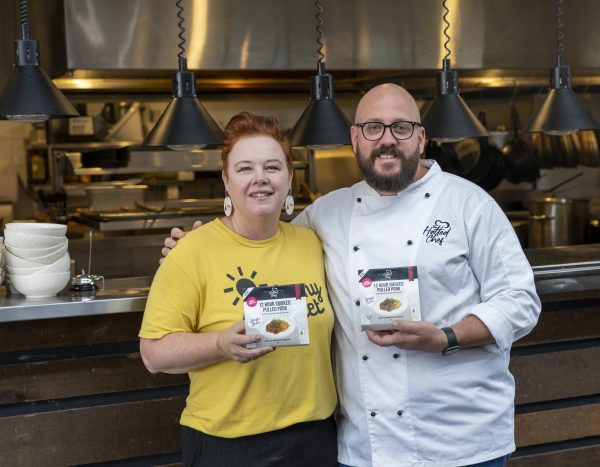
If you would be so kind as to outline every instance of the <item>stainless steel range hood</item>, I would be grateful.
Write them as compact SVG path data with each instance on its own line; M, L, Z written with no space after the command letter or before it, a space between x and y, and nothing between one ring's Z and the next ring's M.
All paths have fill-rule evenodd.
M311 0L186 0L186 54L190 69L198 70L200 92L244 90L307 90L307 77L316 70L315 7ZM177 67L177 19L174 1L160 0L31 0L30 16L40 25L40 14L47 15L39 4L64 5L64 43L60 34L42 38L32 27L32 34L42 42L43 65L51 70L69 70L57 83L68 92L126 90L133 92L166 92L170 87L170 72ZM407 82L425 81L425 86L433 90L434 71L440 67L444 52L441 2L432 0L323 0L327 68L335 74L337 89L358 89L389 79ZM452 64L461 70L461 87L532 86L547 85L548 70L555 62L555 19L554 2L547 0L447 0L450 9ZM574 85L600 85L600 30L595 23L600 15L600 3L596 0L571 0L564 5L565 62L573 67Z

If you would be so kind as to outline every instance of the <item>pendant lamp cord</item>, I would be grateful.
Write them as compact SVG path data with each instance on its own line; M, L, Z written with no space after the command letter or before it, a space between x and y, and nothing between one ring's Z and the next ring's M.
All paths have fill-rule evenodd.
M451 52L448 46L450 42L450 37L448 33L449 27L450 29L450 24L447 18L449 14L449 10L446 4L446 0L442 0L442 6L444 10L443 21L445 24L443 31L443 35L445 36L445 41L443 46L446 51L446 56L445 54L444 61L449 60Z
M562 6L563 0L556 0L555 4L556 8L557 30L557 66L562 66L564 49L563 40L564 36L562 31L564 24L562 20L563 11Z
M28 21L28 5L27 0L20 0L20 13L21 39L24 40L29 40L30 38L29 28Z
M319 74L325 74L325 68L324 66L325 56L323 52L324 45L323 40L324 35L322 29L323 21L322 17L323 7L321 6L319 1L315 1L315 7L319 10L315 16L317 23L316 29L318 36L316 41L319 46L317 52L319 57L317 67Z
M179 31L178 35L179 39L178 47L180 50L178 54L179 68L180 71L187 71L187 61L184 57L185 49L185 43L186 41L184 36L185 30L184 25L184 19L183 12L184 14L183 0L176 0L176 6L178 10L177 14L178 20L179 18L178 25Z

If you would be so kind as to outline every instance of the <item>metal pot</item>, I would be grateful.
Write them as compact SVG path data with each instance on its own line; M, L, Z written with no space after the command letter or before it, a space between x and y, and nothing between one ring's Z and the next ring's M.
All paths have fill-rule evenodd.
M585 242L586 230L590 218L589 209L589 200L584 199L544 197L532 200L530 207L528 248L533 248L559 246L581 244Z

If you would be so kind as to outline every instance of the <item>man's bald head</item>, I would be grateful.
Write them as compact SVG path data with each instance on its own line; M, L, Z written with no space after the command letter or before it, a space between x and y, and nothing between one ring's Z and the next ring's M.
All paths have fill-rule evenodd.
M355 123L370 121L380 121L387 120L392 121L400 119L404 119L410 121L420 122L420 113L417 105L411 94L402 87L392 83L385 83L374 87L363 96L358 104L356 112Z

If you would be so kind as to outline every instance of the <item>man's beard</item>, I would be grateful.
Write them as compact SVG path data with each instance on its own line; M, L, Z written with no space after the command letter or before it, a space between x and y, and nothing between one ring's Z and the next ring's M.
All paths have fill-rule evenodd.
M408 157L399 149L393 145L384 145L373 150L368 159L363 157L358 147L356 156L359 168L365 181L374 189L379 192L385 193L400 192L413 182L419 163L419 148L417 147L414 154ZM392 175L383 175L376 172L374 167L376 159L382 154L389 154L401 160L400 172Z

